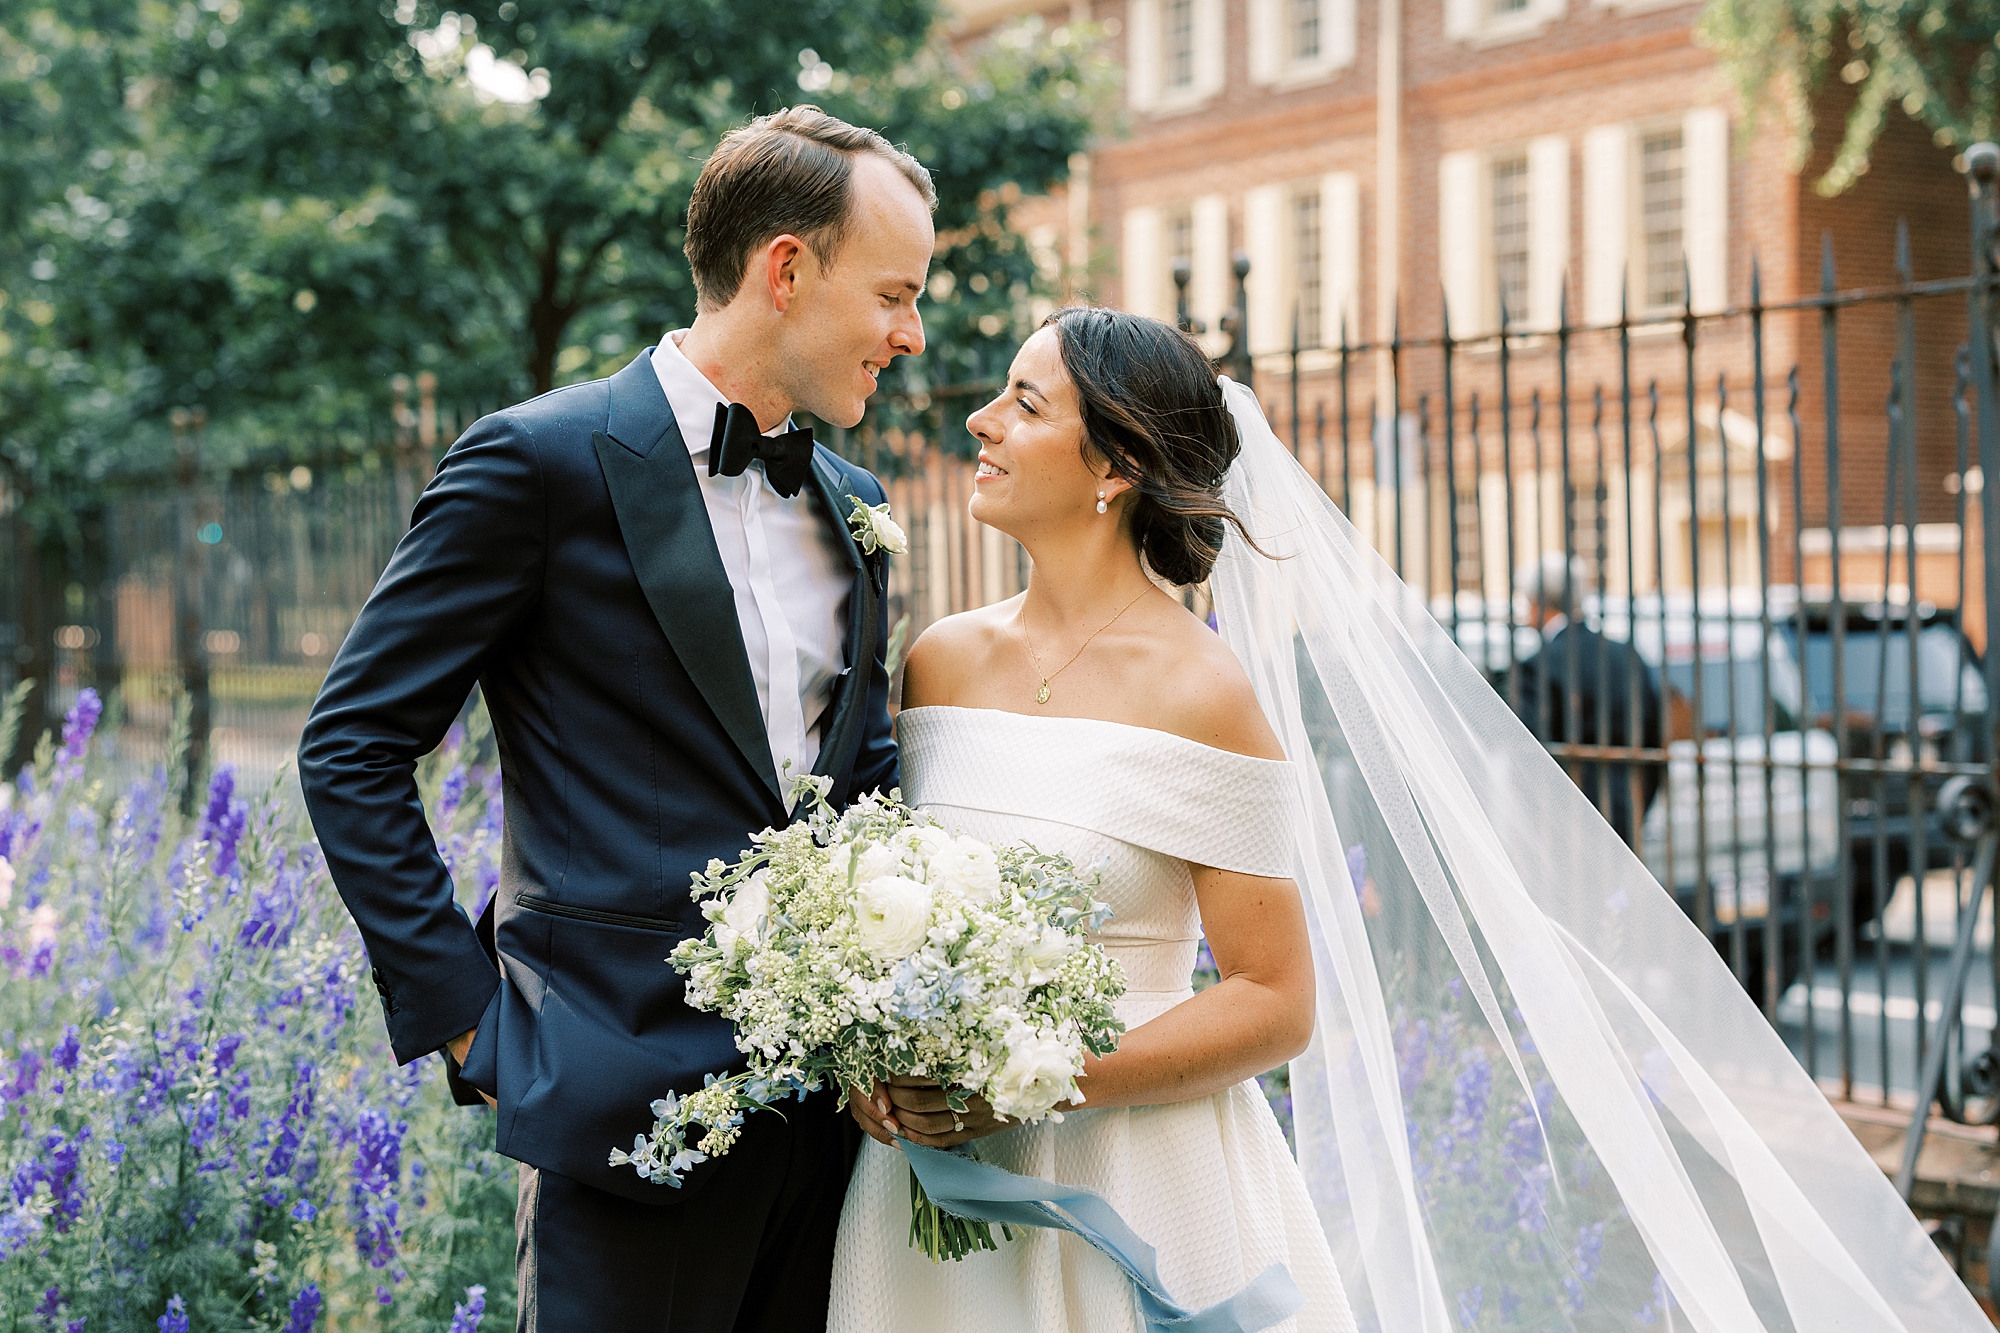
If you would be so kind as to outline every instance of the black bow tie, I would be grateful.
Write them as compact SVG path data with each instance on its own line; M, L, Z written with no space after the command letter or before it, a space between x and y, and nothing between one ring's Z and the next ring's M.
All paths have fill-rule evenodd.
M709 453L708 475L741 476L753 459L762 459L766 479L779 496L789 498L796 495L806 480L813 453L814 439L810 428L792 430L768 437L760 433L753 412L739 404L717 405Z

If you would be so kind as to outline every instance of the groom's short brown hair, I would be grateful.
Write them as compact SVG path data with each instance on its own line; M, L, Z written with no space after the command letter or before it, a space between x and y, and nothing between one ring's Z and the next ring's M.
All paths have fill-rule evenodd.
M870 129L851 125L808 104L759 117L724 136L702 169L690 198L684 247L702 310L724 307L737 295L751 252L785 233L797 236L828 269L841 246L852 210L849 195L853 158L871 152L893 164L934 211L937 200L930 174L917 160Z

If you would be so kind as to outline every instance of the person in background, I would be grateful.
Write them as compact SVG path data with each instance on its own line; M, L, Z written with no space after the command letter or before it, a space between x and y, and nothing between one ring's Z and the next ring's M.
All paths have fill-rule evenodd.
M1663 708L1650 670L1629 642L1610 639L1583 623L1572 612L1587 585L1581 561L1550 552L1520 567L1514 584L1528 601L1529 623L1541 629L1542 649L1518 664L1517 708L1524 723L1540 740L1591 745L1659 747ZM1588 798L1629 844L1637 845L1639 825L1661 781L1662 767L1656 764L1590 761L1564 764ZM1640 798L1634 806L1634 776Z

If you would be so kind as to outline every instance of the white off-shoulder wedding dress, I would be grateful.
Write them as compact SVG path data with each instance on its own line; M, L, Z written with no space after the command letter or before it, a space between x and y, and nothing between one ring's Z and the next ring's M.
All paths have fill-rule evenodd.
M1021 842L1104 868L1099 894L1116 912L1097 938L1124 968L1129 986L1118 1010L1129 1031L1187 999L1201 929L1189 863L1272 877L1292 875L1291 809L1295 801L1288 764L1223 751L1159 731L1093 720L935 706L905 710L898 719L904 798L954 831L994 843ZM1079 1110L1056 1122L1014 1128L980 1141L978 1155L1011 1171L1095 1190L1156 1250L1163 1285L1182 1305L1197 1310L1233 1294L1273 1263L1284 1263L1306 1300L1298 1314L1277 1328L1305 1333L1349 1332L1355 1325L1318 1217L1280 1128L1255 1082L1244 1082L1212 1096L1157 1106ZM1071 1234L1035 1229L956 1263L935 1263L909 1246L909 1168L898 1150L867 1140L852 1176L838 1235L828 1327L834 1333L1142 1333L1133 1286L1111 1261Z

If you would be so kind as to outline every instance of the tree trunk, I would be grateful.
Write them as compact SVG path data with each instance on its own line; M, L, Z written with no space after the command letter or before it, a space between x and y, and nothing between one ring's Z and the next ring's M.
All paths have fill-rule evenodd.
M26 699L12 753L0 758L9 779L32 758L37 741L55 722L50 710L54 670L54 632L61 610L62 568L60 551L43 550L36 541L32 525L17 514L14 524L16 557L21 574L19 640L15 647L16 678L31 679L35 684Z

